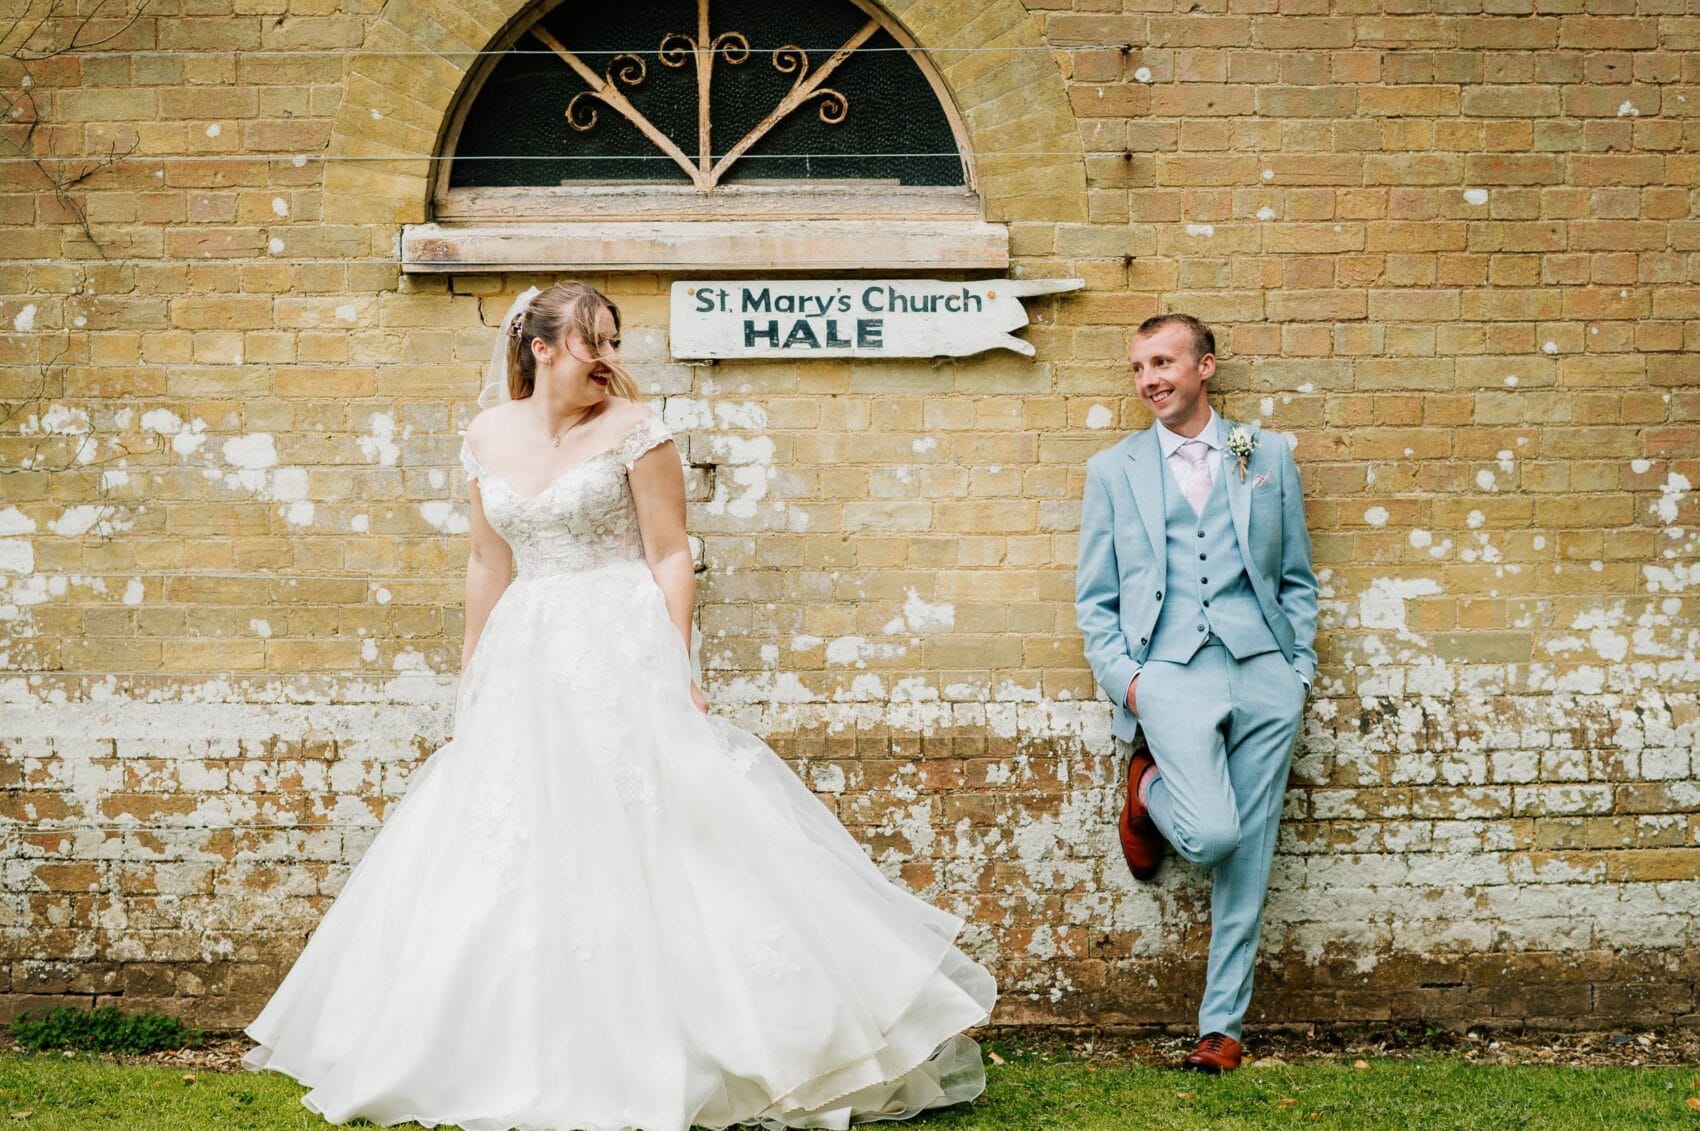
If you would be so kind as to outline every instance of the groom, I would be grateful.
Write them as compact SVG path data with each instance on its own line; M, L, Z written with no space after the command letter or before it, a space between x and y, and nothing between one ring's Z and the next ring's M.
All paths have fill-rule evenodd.
M1317 594L1297 466L1284 439L1221 419L1205 398L1216 361L1211 329L1191 316L1171 313L1141 323L1129 350L1136 393L1156 417L1155 424L1089 459L1080 529L1076 609L1093 675L1117 705L1112 731L1130 765L1119 831L1127 864L1140 881L1154 877L1166 844L1213 875L1212 928L1197 1047L1182 1066L1211 1073L1234 1069L1241 1063L1240 1026L1250 998L1259 930L1289 763L1315 664ZM1136 752L1131 741L1143 731L1145 746Z

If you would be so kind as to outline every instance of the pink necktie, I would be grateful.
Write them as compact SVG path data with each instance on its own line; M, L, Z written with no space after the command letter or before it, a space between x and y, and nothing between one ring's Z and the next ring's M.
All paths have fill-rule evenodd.
M1187 440L1177 450L1190 466L1191 471L1183 494L1197 515L1201 516L1210 494L1213 483L1210 468L1206 460L1210 450L1208 445L1198 440Z

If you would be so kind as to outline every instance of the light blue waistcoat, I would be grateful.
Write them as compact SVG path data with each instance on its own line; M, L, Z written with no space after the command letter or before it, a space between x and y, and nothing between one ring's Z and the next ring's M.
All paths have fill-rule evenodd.
M1212 632L1237 660L1280 649L1249 580L1231 517L1224 476L1236 473L1232 458L1225 455L1202 515L1196 515L1167 468L1159 466L1166 511L1166 587L1148 655L1150 659L1186 663Z

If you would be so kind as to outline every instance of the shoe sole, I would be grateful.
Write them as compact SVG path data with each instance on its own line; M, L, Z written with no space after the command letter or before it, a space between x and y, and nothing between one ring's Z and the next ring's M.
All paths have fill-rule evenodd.
M1161 866L1163 855L1160 846L1156 851L1156 859L1150 867L1142 870L1135 867L1131 861L1127 860L1125 846L1128 841L1135 839L1131 825L1131 817L1133 800L1132 796L1127 796L1118 819L1118 832L1123 848L1124 860L1134 878L1141 882L1149 882L1155 877Z

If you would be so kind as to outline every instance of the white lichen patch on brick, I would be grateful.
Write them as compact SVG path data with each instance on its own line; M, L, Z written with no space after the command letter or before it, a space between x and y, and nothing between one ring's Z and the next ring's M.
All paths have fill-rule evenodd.
M908 703L934 701L941 697L939 692L924 676L912 676L894 681L889 697L893 703Z
M85 436L93 430L88 413L83 409L54 404L39 414L30 414L19 427L19 433L26 436L37 435Z
M703 399L681 396L666 397L661 411L663 422L671 431L729 431L760 432L768 428L768 414L765 406L759 402Z
M365 458L382 466L395 466L400 450L395 438L397 429L394 417L388 413L373 413L368 420L369 434L359 437L358 445Z
M144 413L140 419L141 428L170 438L172 451L177 455L185 457L195 454L204 443L207 424L198 417L186 423L174 413L167 409L159 408Z
M1660 498L1651 505L1651 512L1667 527L1677 522L1679 505L1693 487L1686 475L1673 471L1668 473L1667 478L1660 488Z
M0 538L0 573L27 575L33 573L35 563L33 546L30 542L14 537ZM15 603L0 608L0 619L11 619L15 614ZM5 596L0 599L11 600L10 586L4 587Z
M25 514L14 505L0 509L0 537L14 537L35 532L37 528L37 522Z
M470 529L470 518L467 512L458 508L451 500L429 500L418 505L419 513L432 528L443 534L458 535L467 533Z
M895 635L903 633L907 627L908 632L920 632L932 628L949 627L955 625L956 615L954 606L947 603L929 604L920 597L916 589L910 588L900 616L888 622L883 629L886 634Z
M50 522L49 527L54 533L64 537L73 537L81 535L96 527L104 515L110 508L101 504L80 504L66 508L60 517Z
M810 787L818 793L833 794L843 794L847 786L845 769L839 765L814 766L807 777Z
M1424 639L1410 632L1406 618L1406 602L1414 598L1441 594L1442 590L1438 582L1431 578L1384 578L1374 579L1358 600L1358 623L1361 627L1390 630L1400 639L1420 644L1425 643Z
M861 636L844 636L825 642L825 661L832 665L865 668L869 660L890 659L904 655L908 649L905 645L889 642L871 641Z
M316 505L307 498L308 478L306 468L280 466L274 439L269 433L251 433L232 437L224 441L219 450L224 462L236 470L221 470L209 461L202 473L208 480L221 482L228 488L248 491L259 498L284 503L279 512L289 524L297 526L311 525L316 513Z

